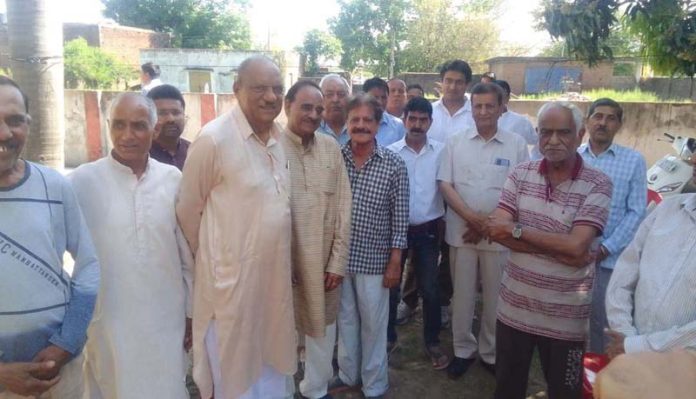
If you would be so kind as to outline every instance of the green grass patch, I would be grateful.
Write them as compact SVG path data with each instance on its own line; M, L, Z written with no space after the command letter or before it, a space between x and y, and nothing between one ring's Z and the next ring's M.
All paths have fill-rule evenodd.
M661 99L654 93L636 89L630 90L598 89L583 91L581 95L588 98L592 101L601 98L610 98L619 102L658 102L681 103L688 103L692 101L685 99ZM559 92L550 92L546 93L524 94L518 97L519 100L550 100L565 96Z

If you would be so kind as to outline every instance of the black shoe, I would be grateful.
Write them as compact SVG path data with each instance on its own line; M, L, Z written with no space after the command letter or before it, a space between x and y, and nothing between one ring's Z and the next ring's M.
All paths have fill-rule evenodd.
M486 362L481 359L480 360L480 365L489 373L493 376L495 377L496 375L496 369L495 364L491 364Z
M447 372L449 377L453 379L456 379L462 376L475 361L475 359L467 359L456 357L454 358L447 368Z

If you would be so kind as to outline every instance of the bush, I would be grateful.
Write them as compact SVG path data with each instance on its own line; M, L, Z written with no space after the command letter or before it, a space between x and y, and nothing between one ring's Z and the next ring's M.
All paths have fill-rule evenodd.
M106 53L98 48L89 46L84 38L78 38L68 42L64 46L65 72L65 87L73 89L79 88L94 89L111 89L119 83L135 77L135 71L112 55Z

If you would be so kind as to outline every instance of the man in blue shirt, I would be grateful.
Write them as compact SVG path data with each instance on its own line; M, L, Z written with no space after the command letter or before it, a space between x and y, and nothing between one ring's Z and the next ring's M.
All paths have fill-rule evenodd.
M30 117L28 100L17 84L3 75L0 79L0 221L0 342L0 398L4 399L25 396L38 396L49 399L78 398L82 396L82 361L81 352L86 339L86 331L92 316L99 284L99 267L94 247L74 193L66 179L57 171L19 158L29 134ZM70 252L75 262L70 274L62 262L65 251Z
M346 110L348 98L350 94L350 88L348 82L341 76L337 74L328 74L323 77L319 83L323 96L323 102L324 109L321 122L317 131L328 135L334 138L341 146L348 142L349 138L346 126L347 111Z
M386 147L404 138L406 131L403 122L398 118L386 112L387 103L389 92L389 87L386 81L378 77L373 77L365 81L363 85L363 91L377 99L380 104L383 111L382 117L380 121L376 138L378 145Z
M622 126L623 110L617 102L608 98L602 98L593 102L590 106L586 123L586 128L589 135L589 142L581 146L578 150L586 163L602 171L612 179L613 191L609 218L601 238L601 243L597 252L596 275L594 284L590 325L590 351L597 353L604 353L605 349L604 329L608 326L605 308L605 294L615 264L620 254L631 241L644 216L647 200L646 165L642 154L613 142L615 136Z

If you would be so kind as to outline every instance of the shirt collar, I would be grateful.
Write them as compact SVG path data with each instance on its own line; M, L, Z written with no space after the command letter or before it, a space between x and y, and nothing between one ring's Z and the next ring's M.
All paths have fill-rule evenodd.
M408 148L410 151L415 152L412 148L410 148L406 142L406 138L403 138L392 145L400 151L404 149L404 148ZM431 140L429 140L426 136L426 143L423 148L423 150L425 149L429 149L433 150L435 148L434 147Z
M324 119L322 119L320 123L320 129L327 133L329 133L333 136L336 136L335 132L332 129ZM340 135L344 135L342 134L347 133L347 127L344 125L339 134Z
M119 172L135 176L131 168L123 164L117 160L113 157L112 150L108 154L108 158L113 167ZM142 179L148 172L151 167L152 161L153 158L148 154L148 158L145 170L141 178Z
M296 134L293 133L290 129L286 127L283 131L283 135L294 144L298 146L303 147L303 145L302 138ZM316 131L312 136L308 148L310 148L314 145L316 138L315 139Z
M617 149L618 145L616 143L612 143L605 151L597 155L594 154L591 149L589 142L584 144L583 144L579 150L580 154L585 153L590 155L594 157L597 157L602 155L606 153L606 154L610 154L616 156L618 148Z
M237 126L240 130L240 134L245 141L253 136L261 145L268 147L276 143L278 138L280 134L280 131L276 123L274 122L270 130L270 136L268 141L265 145L258 138L249 123L240 106L237 103L232 109L232 117L237 121Z
M474 139L478 137L482 139L484 138L479 135L479 134L476 128L472 127L473 128L468 129L465 134L468 139ZM502 138L500 133L500 129L497 129L496 134L488 141L490 141L494 140L504 144L504 139Z
M385 156L385 148L378 144L377 143L375 138L375 149L372 155L376 155L382 158L386 157ZM348 155L352 160L351 140L350 140L343 146L342 151L344 155Z
M451 117L454 117L462 113L469 112L471 112L470 100L465 97L465 102L462 107L457 110ZM449 112L442 99L440 99L434 105L434 109L435 107L439 107L450 116Z
M574 180L577 178L583 166L583 160L579 153L576 157L576 161L571 175L571 179ZM544 157L539 164L538 173L542 175L546 175L548 171L548 162Z

